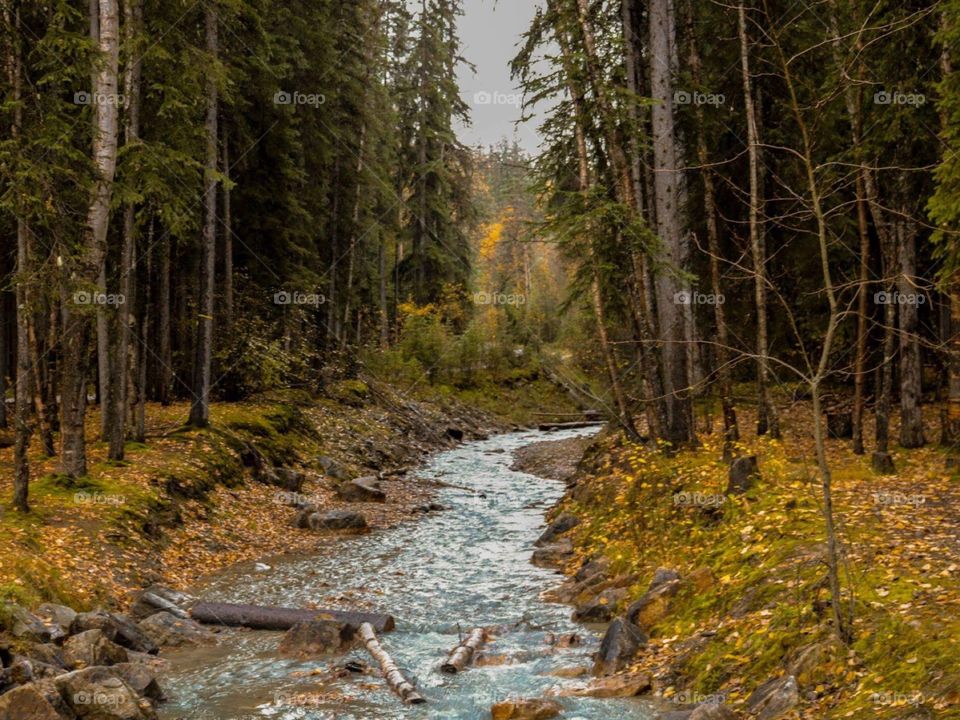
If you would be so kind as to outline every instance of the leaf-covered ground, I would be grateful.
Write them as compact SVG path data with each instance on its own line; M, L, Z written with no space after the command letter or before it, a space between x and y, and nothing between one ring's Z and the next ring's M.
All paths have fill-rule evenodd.
M747 437L739 451L759 456L763 481L743 498L726 498L727 466L722 460L720 432L701 433L702 447L668 457L610 434L588 452L590 468L563 508L587 519L574 533L579 559L604 553L618 573L637 573L630 598L641 596L657 566L676 568L686 575L700 568L698 583L676 599L666 617L653 628L651 646L637 667L657 676L657 693L687 702L723 695L736 707L760 682L789 670L799 675L803 718L960 718L960 485L945 469L944 452L932 445L918 450L893 450L897 474L879 477L871 470L869 456L853 456L848 441L830 440L829 453L834 475L836 513L844 549L844 587L855 616L856 641L848 648L834 641L826 587L825 536L808 406L791 407L782 421L786 436L780 442L754 436L751 414L741 411L741 429Z

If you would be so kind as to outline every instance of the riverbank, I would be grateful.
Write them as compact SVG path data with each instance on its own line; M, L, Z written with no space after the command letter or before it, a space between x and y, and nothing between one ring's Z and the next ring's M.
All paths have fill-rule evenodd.
M56 475L56 459L42 457L37 441L32 447L31 514L24 516L5 510L0 525L0 595L32 608L42 601L60 602L81 609L102 605L124 609L133 590L155 582L185 588L202 576L238 562L287 553L310 553L337 532L294 528L297 504L311 503L321 513L347 508L334 489L341 481L363 476L379 476L385 502L349 502L350 510L362 513L369 529L385 528L422 514L439 483L411 480L406 473L435 451L512 427L511 421L468 406L451 393L428 388L414 396L368 377L333 382L318 396L286 390L246 402L213 404L211 429L199 431L182 426L190 410L186 403L147 407L147 443L128 443L125 462L108 462L105 443L90 443L90 476L73 482ZM9 497L12 474L12 449L0 450L0 496ZM88 437L96 437L99 413L88 413ZM508 408L517 389L505 389L499 404Z
M844 586L851 587L856 640L848 647L835 640L825 581L823 520L804 407L785 413L783 442L750 436L737 451L759 457L760 476L744 495L727 495L728 467L721 459L721 440L716 433L701 435L702 446L671 457L628 442L618 433L605 434L588 450L566 496L550 517L573 516L580 522L566 534L574 551L563 570L581 582L568 581L554 594L584 611L608 601L610 615L636 623L646 640L614 662L619 678L643 678L644 694L669 699L688 711L698 704L724 704L741 717L753 717L774 701L765 717L910 719L960 718L960 545L960 517L956 480L943 472L943 452L934 447L893 453L898 475L878 476L871 471L868 458L850 456L843 440L829 440L829 456L834 472L835 506L845 550ZM753 426L750 414L742 412L741 429Z

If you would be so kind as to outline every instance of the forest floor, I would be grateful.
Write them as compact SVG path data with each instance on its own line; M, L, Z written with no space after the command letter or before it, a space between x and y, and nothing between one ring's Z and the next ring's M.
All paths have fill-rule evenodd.
M422 387L415 394L369 378L331 383L320 396L286 390L245 402L213 404L210 430L184 428L189 404L148 405L146 443L128 443L124 462L109 462L106 443L94 440L88 447L89 476L70 483L56 473L58 461L44 456L35 433L31 447L31 512L27 515L0 509L0 594L30 607L46 599L85 609L100 604L124 607L132 591L155 581L185 588L202 576L235 563L287 553L306 553L330 541L330 533L294 529L290 493L255 481L239 456L244 443L253 443L275 466L296 468L308 477L299 495L324 510L341 509L320 459L333 459L348 478L383 473L387 503L352 503L349 509L361 511L372 530L416 517L437 486L408 477L405 471L417 467L429 453L453 445L445 429L459 428L467 439L510 428L513 422L528 423L533 409L570 410L565 394L545 381L487 390L487 412L463 403L451 388ZM0 498L11 497L12 448L0 450ZM99 412L93 407L88 414L87 438L98 437Z
M830 440L828 452L833 472L836 515L843 547L843 581L854 617L855 640L848 648L835 640L826 584L825 537L809 407L801 403L784 412L782 442L754 435L754 414L740 411L741 454L757 454L763 479L743 497L726 497L727 465L722 459L721 432L701 432L701 446L670 457L627 442L619 433L608 433L587 451L570 493L557 511L574 513L583 521L571 534L577 554L566 570L571 574L587 559L605 555L611 563L611 575L636 576L621 609L644 594L656 568L665 566L693 578L649 629L650 645L629 671L651 674L655 694L685 704L720 698L737 709L762 682L789 673L798 679L801 703L797 711L804 718L894 718L899 719L960 718L960 481L945 470L945 452L932 444L917 450L892 449L897 473L881 477L871 470L869 456L854 456L849 441Z

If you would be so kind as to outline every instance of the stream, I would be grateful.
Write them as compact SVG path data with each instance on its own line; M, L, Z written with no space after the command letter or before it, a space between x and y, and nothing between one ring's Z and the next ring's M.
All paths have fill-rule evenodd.
M170 701L160 707L161 719L210 720L364 720L406 718L489 719L491 705L507 698L543 698L563 689L582 685L585 679L566 680L551 674L561 668L590 667L603 629L572 622L570 606L541 601L541 593L561 582L558 574L529 564L534 542L542 530L544 513L562 497L565 484L510 470L515 450L537 441L561 439L594 432L590 429L552 432L522 431L468 443L434 456L416 475L462 486L441 488L435 500L449 508L387 530L332 540L327 548L308 556L287 556L239 565L209 579L195 591L209 600L295 607L321 606L389 612L397 618L397 630L380 636L382 644L427 700L425 705L404 706L377 675L352 674L330 682L317 673L351 660L373 662L361 646L346 655L303 660L281 657L275 652L282 633L226 629L217 646L163 651L173 667L159 679ZM453 676L439 673L438 666L458 641L458 626L465 633L474 626L510 625L516 628L499 634L483 651L506 662L475 667ZM652 707L637 699L608 700L560 697L566 720L650 720ZM558 650L550 642L554 635L578 633L583 644Z

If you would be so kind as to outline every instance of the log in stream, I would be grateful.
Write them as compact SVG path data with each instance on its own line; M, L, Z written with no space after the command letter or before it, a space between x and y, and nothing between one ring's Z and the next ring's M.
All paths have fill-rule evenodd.
M358 633L370 654L379 664L384 678L392 690L407 704L421 704L427 701L417 692L415 687L407 680L390 656L381 646L376 636L374 628L369 622L361 623Z
M455 674L462 671L472 660L477 650L487 640L487 632L482 628L475 628L469 632L467 638L456 647L450 654L446 662L441 665L441 671L448 674Z
M395 619L390 615L382 614L322 609L299 609L199 601L190 608L189 612L192 619L202 623L245 627L253 629L276 630L287 630L298 623L320 620L331 620L356 626L368 624L382 633L395 629Z

